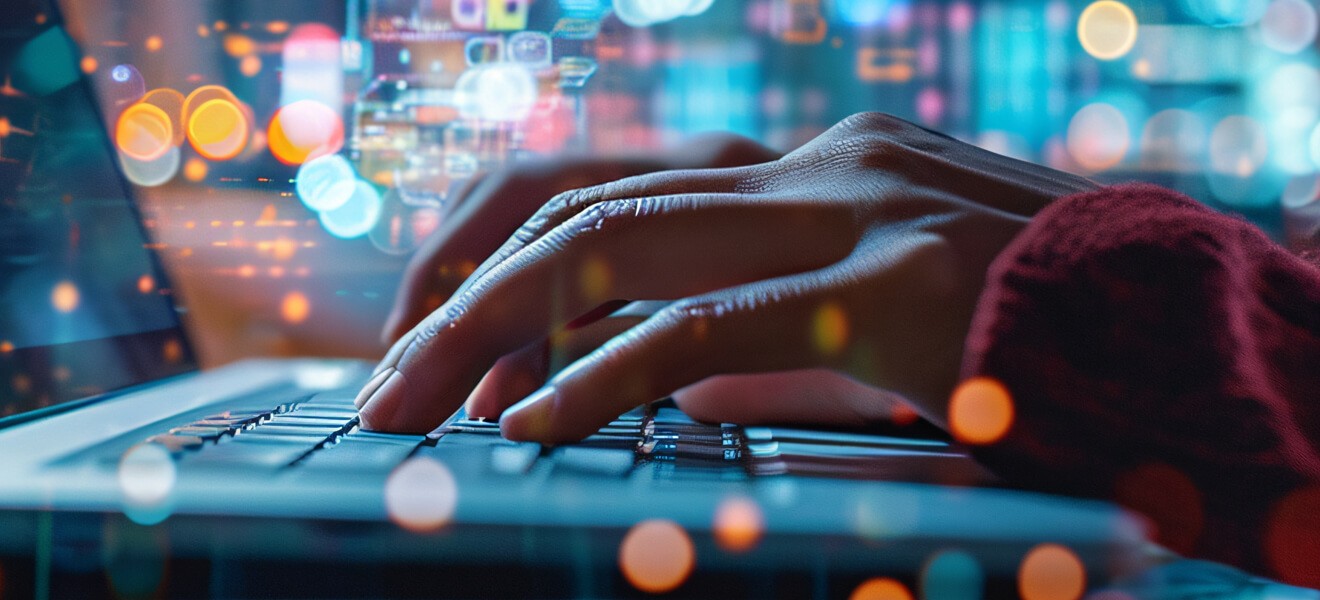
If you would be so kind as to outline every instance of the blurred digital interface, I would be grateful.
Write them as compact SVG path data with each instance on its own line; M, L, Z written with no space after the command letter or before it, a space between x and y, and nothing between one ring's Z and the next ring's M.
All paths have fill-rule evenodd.
M201 333L200 354L211 365L254 354L378 355L377 334L408 256L446 217L451 197L473 176L525 158L573 152L615 153L658 150L701 131L732 131L790 151L852 112L886 111L991 150L1106 181L1145 180L1173 187L1205 202L1247 215L1278 237L1309 234L1320 193L1320 75L1317 69L1317 12L1310 0L985 0L341 0L70 0L64 4L69 31L82 47L81 69L95 82L123 170L137 187L153 245L173 273ZM0 146L22 131L0 118Z

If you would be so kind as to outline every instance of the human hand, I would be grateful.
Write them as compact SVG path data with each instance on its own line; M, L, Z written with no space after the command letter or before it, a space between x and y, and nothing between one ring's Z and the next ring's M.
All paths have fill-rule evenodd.
M668 307L607 341L557 374L532 395L480 391L468 404L473 416L501 417L501 429L508 438L553 442L581 439L625 410L719 375L828 369L909 399L929 419L942 424L945 402L956 381L963 343L988 264L1036 211L1055 198L1095 187L1083 179L999 156L884 115L866 113L849 118L809 144L775 162L741 168L657 173L561 194L550 201L468 279L452 298L396 343L359 399L364 428L422 433L444 421L485 375L491 388L508 388L495 362L553 336L572 321L621 299L675 300ZM735 422L755 399L708 407L702 418Z
M731 134L702 134L656 156L625 156L609 158L571 155L516 163L503 170L475 176L451 196L444 222L417 249L406 268L391 311L383 328L382 341L387 344L394 342L447 299L468 276L550 198L563 192L660 170L731 167L772 161L781 155L755 141Z

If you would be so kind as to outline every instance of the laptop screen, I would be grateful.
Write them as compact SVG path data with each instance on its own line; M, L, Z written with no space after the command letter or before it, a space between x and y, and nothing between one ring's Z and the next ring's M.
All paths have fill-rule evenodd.
M195 362L184 337L171 289L146 237L88 82L83 76L79 52L49 1L18 0L0 23L0 249L0 424L37 410L194 369Z

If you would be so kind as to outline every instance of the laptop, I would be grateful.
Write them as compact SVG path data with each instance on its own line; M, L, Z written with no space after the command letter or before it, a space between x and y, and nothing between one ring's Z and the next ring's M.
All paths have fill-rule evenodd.
M666 400L630 411L580 444L552 447L502 440L494 423L467 418L460 410L430 435L388 435L359 429L353 401L371 366L354 360L255 359L200 372L181 315L185 310L147 236L79 58L54 6L23 0L0 23L0 387L0 569L1 585L43 597L87 594L90 588L180 596L374 596L389 595L591 597L674 590L685 596L840 596L879 576L916 590L942 557L955 556L969 587L1012 591L1024 556L1045 544L1062 547L1084 567L1091 586L1151 562L1141 521L1111 505L1000 489L964 452L932 426L880 424L864 432L696 423Z

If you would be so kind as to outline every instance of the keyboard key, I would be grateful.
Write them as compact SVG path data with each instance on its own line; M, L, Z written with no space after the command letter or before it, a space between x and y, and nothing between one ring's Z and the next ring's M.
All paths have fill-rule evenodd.
M225 436L232 435L236 431L232 428L224 426L206 426L202 427L187 426L170 429L168 434L188 436L194 436L206 441L213 441Z
M342 427L348 423L351 419L338 417L333 418L313 417L306 417L295 412L278 416L265 423L262 427L275 425L288 426L319 426L323 427L327 426Z
M357 393L361 390L354 388L348 388L320 393L314 395L299 404L300 407L335 407L355 409L354 404Z
M207 442L198 436L162 434L150 437L146 441L150 443L158 444L164 447L174 454L179 454L185 451L199 449Z
M526 443L507 442L495 444L491 449L490 460L491 469L497 473L509 475L523 474L529 470L540 454L541 446L535 443Z
M320 418L338 418L346 421L358 416L358 411L350 406L349 408L321 406L309 406L303 405L281 416Z
M242 433L241 438L270 437L315 437L324 439L339 431L342 427L336 426L281 425L273 425L267 424Z
M565 470L603 476L625 476L632 470L635 460L634 452L629 450L572 446L557 448L551 456L556 470Z
M241 437L184 456L180 463L181 468L202 467L249 467L273 469L286 466L304 455L316 445L305 443L291 443L291 441L250 440L244 441Z
M345 471L388 471L408 457L417 444L380 443L362 440L349 435L338 443L317 450L295 465L298 469Z

